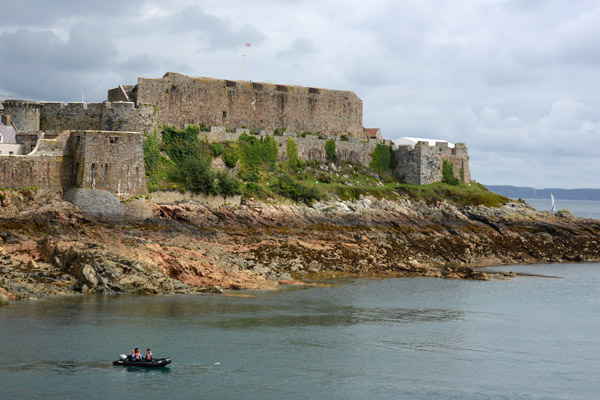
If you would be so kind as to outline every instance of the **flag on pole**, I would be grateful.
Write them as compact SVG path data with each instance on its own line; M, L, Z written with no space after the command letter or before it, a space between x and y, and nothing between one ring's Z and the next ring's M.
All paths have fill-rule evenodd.
M245 47L251 47L251 43L247 42L245 43Z

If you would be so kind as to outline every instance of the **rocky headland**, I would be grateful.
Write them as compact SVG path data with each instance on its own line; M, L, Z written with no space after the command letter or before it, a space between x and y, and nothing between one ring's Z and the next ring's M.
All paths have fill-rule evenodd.
M573 218L569 212L549 213L536 211L523 203L511 203L497 208L477 207L457 207L444 202L433 205L406 200L390 201L368 197L353 201L333 201L317 203L312 206L290 203L271 204L250 200L210 205L180 200L168 203L158 201L152 197L135 199L125 205L132 217L113 222L88 216L58 193L9 190L0 193L0 302L79 293L111 293L136 294L221 292L228 289L275 289L282 285L297 284L320 278L343 276L422 276L442 278L488 280L488 274L477 270L479 266L542 262L588 262L600 260L600 220Z

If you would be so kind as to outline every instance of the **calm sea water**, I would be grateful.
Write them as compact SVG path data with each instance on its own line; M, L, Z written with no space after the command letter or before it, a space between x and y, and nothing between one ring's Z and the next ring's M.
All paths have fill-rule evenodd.
M576 217L600 219L600 201L571 200L555 199L556 210L565 209L569 209ZM548 211L551 207L551 199L524 199L538 211Z
M600 395L600 263L517 266L494 268L543 275L548 277L521 277L506 281L477 282L419 278L375 280L363 279L337 280L332 287L291 288L274 292L239 292L243 296L179 295L145 297L127 296L82 296L35 302L19 302L0 309L0 399L105 399L109 398L182 399L598 399ZM111 362L134 347L151 348L156 356L171 356L174 364L158 371L112 366ZM560 204L559 208L569 208L577 215L598 217L596 206L579 208Z
M126 393L145 399L186 398L233 399L488 399L597 399L600 392L600 295L600 264L565 264L561 265L511 266L511 270L549 275L561 278L520 277L509 281L478 282L431 279L342 280L335 286L252 293L253 297L200 296L178 295L146 297L86 296L39 302L22 302L0 309L0 397L8 399L91 399L124 398ZM156 356L171 356L174 364L160 371L111 366L111 360L135 347L152 348Z

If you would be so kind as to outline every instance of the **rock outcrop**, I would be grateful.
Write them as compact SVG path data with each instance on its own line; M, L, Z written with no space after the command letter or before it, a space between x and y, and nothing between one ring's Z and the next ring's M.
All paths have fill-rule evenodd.
M513 203L499 208L469 207L460 209L445 203L433 206L405 201L391 201L368 198L354 201L318 203L311 207L295 204L267 204L248 200L240 205L207 206L199 204L155 204L149 199L139 199L127 207L141 207L149 218L142 222L120 223L100 221L85 215L70 203L64 202L55 194L24 194L3 191L0 215L0 302L72 293L183 293L202 292L217 293L227 289L273 289L283 285L318 278L342 276L422 276L455 279L488 280L488 275L475 269L480 266L517 263L591 261L600 261L600 220L574 218L568 213L554 214L537 212L525 204Z

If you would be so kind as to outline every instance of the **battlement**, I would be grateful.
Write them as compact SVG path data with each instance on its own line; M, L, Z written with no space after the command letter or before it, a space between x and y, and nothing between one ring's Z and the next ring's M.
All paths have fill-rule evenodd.
M430 145L429 141L421 140L416 143L414 148L408 144L396 146L395 153L398 164L394 174L402 178L406 183L417 184L425 184L442 181L442 167L444 159L454 164L454 175L457 177L464 177L465 183L470 181L469 159L467 148L464 143L459 143L452 146L447 142L441 141L436 141L434 146Z
M139 103L152 104L157 106L159 126L167 123L180 129L189 124L203 124L235 128L268 129L285 128L299 132L311 132L330 135L362 136L362 102L353 92L258 82L251 82L187 76L174 73L167 73L162 78L148 79L139 77L137 87L137 98Z

